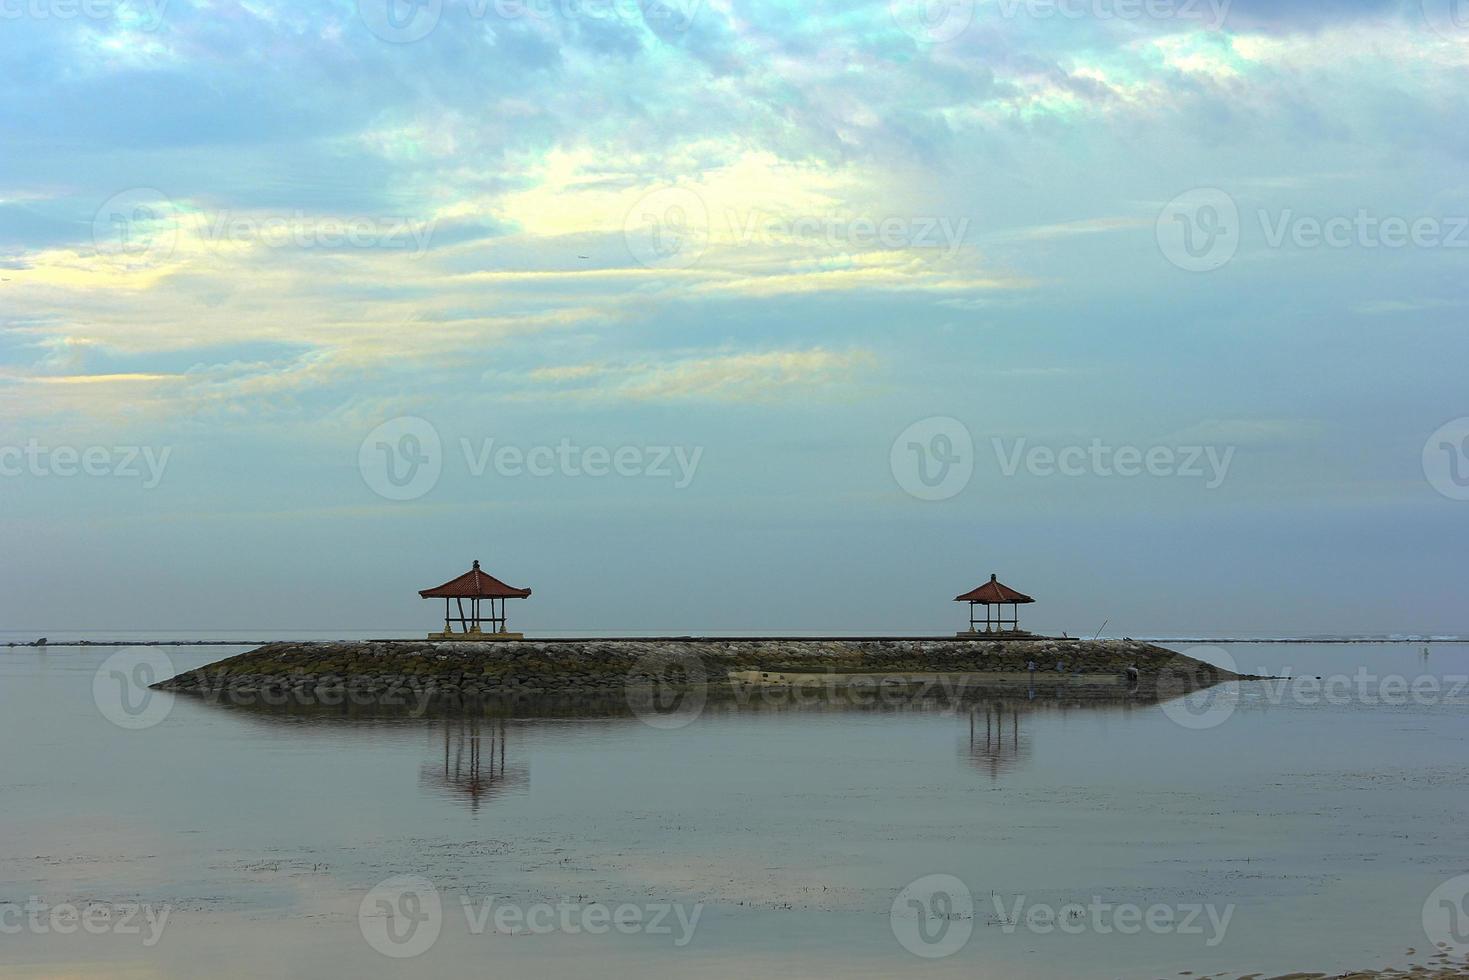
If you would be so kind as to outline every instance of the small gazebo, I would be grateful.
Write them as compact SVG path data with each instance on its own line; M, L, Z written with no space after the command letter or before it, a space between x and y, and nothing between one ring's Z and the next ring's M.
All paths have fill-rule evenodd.
M1018 604L1034 603L1034 599L999 582L993 573L989 581L976 589L956 597L955 601L968 602L970 610L970 627L968 632L959 632L959 636L999 633L1021 634L1018 625ZM984 606L985 618L978 620L975 606ZM1006 619L1003 607L1007 604L1011 605L1011 615Z
M504 600L510 598L527 598L533 590L512 587L481 570L479 560L474 560L471 570L437 587L420 591L421 598L443 598L445 602L444 632L429 635L429 639L523 639L523 634L507 632ZM488 615L482 615L480 603L489 599ZM457 617L451 615L450 601L456 603ZM461 631L455 632L453 623L458 623ZM469 603L466 611L465 600Z

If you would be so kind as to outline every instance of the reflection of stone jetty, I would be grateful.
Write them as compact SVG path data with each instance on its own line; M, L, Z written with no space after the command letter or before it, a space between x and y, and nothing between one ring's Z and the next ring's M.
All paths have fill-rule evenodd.
M706 686L711 694L765 687L812 685L858 689L898 685L929 686L946 693L1040 695L1063 692L1067 697L1154 698L1204 687L1236 676L1173 651L1133 640L815 638L651 638L506 641L345 641L273 644L177 676L156 687L225 698L236 704L291 696L322 701L422 692L451 697L524 698L579 696L623 697L630 687L653 685L663 688Z

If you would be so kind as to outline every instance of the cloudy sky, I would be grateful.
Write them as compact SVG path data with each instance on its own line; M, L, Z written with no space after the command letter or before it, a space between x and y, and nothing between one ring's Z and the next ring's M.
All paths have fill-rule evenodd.
M1036 628L1129 635L1468 630L1461 590L1468 492L1469 12L1443 2L1223 0L806 0L334 0L4 0L0 19L0 629L427 630L439 612L416 597L474 560L534 594L512 621L531 630L954 630L964 614L951 600L992 573L1039 598L1028 619Z

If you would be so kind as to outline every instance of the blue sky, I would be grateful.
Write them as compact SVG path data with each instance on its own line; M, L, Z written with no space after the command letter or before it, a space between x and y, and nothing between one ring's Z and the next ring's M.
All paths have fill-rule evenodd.
M947 631L963 620L951 598L995 573L1041 600L1029 613L1037 628L1124 633L1467 631L1457 587L1469 507L1469 398L1464 385L1469 258L1469 17L1449 3L1077 0L838 3L446 0L314 3L14 0L0 19L0 530L5 542L4 628L354 628L415 631L436 623L415 592L464 571L471 559L535 594L513 618L528 629Z

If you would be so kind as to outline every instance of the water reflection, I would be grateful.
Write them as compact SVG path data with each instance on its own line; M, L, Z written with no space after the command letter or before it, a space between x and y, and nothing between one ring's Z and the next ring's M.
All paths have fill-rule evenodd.
M976 768L988 773L995 780L1001 773L1008 772L1030 759L1031 745L1029 737L1022 738L1020 727L1021 712L1017 704L997 701L974 707L969 713L968 761Z
M476 715L442 719L442 758L422 764L420 771L420 783L442 794L468 800L472 810L477 812L483 799L491 799L512 788L529 787L530 777L528 765L506 763L507 729L504 719L484 721Z

